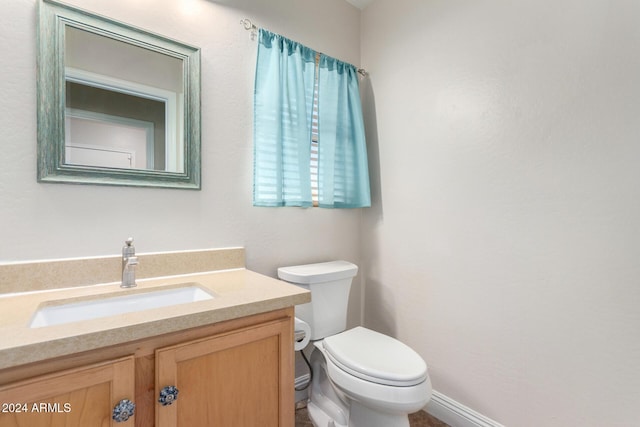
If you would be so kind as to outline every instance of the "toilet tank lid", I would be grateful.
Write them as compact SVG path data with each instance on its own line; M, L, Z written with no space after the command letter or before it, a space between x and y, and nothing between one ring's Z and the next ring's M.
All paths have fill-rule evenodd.
M356 265L349 262L340 260L341 261L335 261L302 265L285 267L278 268L278 277L283 280L293 283L302 284L310 284L326 282L354 277L357 273L358 269Z

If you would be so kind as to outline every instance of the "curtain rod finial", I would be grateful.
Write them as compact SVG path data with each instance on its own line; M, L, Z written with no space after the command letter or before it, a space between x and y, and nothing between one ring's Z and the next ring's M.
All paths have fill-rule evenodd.
M245 30L250 30L251 32L251 40L255 40L257 34L257 30L258 30L257 26L251 22L251 20L247 18L244 18L240 20L240 22L243 26Z
M244 18L240 20L240 22L243 26L245 30L257 30L257 29L256 25L252 23L250 19L246 18Z

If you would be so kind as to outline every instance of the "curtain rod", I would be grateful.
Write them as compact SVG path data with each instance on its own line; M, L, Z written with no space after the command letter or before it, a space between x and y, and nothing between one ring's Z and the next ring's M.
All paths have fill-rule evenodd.
M254 24L252 23L250 19L246 18L243 18L240 22L243 26L245 30L251 31L251 36L252 40L255 40L258 27ZM366 78L367 73L365 69L361 68L356 68L358 73L362 76Z

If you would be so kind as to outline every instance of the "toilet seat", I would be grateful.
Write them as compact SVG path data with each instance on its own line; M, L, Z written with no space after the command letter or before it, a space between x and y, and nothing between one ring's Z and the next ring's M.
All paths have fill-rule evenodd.
M405 387L413 386L424 382L428 376L426 363L416 352L403 343L393 338L362 327L357 327L323 339L323 347L327 356L337 367L354 376L363 380L382 385Z

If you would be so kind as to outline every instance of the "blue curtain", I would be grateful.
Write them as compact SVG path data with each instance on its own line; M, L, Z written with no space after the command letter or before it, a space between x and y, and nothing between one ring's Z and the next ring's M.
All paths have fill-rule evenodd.
M366 144L359 89L357 70L354 66L321 54L319 65L318 105L319 153L319 206L330 208L370 207L370 193Z
M311 130L316 74L318 79L318 132L319 164L318 168L319 206L327 208L353 208L370 206L370 196L366 146L358 83L357 71L354 66L321 54L317 69L315 62L316 52L298 43L260 28L254 99L254 181L253 202L254 206L312 206L310 161L311 157Z
M260 28L254 99L254 184L253 205L258 206L312 206L312 202L309 163L310 155L311 121L315 72L315 52L307 47L266 30Z

